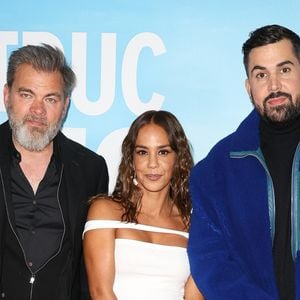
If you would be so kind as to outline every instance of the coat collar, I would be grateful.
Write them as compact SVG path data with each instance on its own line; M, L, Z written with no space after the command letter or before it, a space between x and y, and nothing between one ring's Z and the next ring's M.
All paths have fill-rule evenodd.
M260 145L259 125L261 117L260 116L255 109L243 120L243 121L232 135L232 139L231 150L235 152L248 151L257 151Z

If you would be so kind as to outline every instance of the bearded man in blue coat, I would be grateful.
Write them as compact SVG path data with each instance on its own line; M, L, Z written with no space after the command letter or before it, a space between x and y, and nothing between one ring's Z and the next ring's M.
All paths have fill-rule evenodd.
M252 32L242 47L247 78L245 83L246 89L255 108L234 132L215 145L206 158L199 162L192 171L190 187L193 204L193 209L188 250L192 274L197 285L207 300L233 299L240 300L289 300L300 299L300 268L299 264L300 248L300 163L300 39L298 35L287 28L277 25L267 25Z

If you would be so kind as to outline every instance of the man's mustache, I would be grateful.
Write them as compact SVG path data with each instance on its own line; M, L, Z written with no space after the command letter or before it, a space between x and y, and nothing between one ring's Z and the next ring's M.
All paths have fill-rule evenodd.
M264 104L265 103L269 100L275 98L281 97L282 96L288 98L291 102L292 100L292 96L290 94L283 92L279 91L275 93L274 92L269 94L264 100Z
M24 119L24 121L36 121L42 123L42 125L46 125L47 127L48 123L47 119L43 117L39 117L32 115L26 115Z

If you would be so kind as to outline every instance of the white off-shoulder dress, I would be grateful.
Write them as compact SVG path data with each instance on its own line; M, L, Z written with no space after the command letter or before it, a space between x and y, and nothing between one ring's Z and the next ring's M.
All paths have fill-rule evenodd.
M113 289L118 300L180 300L184 299L184 286L190 273L189 265L186 248L181 247L156 244L130 239L117 238L115 241L115 277ZM140 224L128 223L112 220L91 220L86 222L85 226L84 233L90 230L108 228L123 228L179 235L188 238L188 233L170 229Z

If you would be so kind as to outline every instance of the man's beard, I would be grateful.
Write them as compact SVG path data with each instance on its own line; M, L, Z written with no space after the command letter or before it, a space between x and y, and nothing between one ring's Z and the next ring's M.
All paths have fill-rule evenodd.
M48 146L55 137L61 128L64 118L64 112L56 124L50 125L49 124L46 118L41 117L37 117L31 114L27 114L22 120L18 120L15 115L13 110L10 105L7 110L8 117L10 126L12 130L12 134L14 138L21 146L29 151L39 152L43 150L47 146ZM30 120L34 121L35 120L40 122L47 127L45 129L34 127L30 127L26 125L26 121L30 121Z
M293 120L297 118L300 114L300 95L297 95L294 103L292 97L289 93L279 92L269 94L264 100L263 107L259 107L255 102L251 92L251 101L254 106L263 119L271 123L285 123ZM283 97L281 96L288 98L288 103L272 107L268 106L268 100L274 98Z

